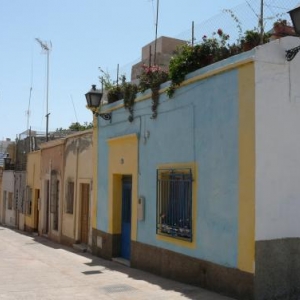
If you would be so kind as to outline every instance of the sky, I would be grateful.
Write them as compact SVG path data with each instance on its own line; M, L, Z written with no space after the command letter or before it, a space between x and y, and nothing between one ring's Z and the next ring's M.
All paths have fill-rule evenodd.
M85 93L89 90L92 84L99 85L100 67L104 70L116 70L118 65L127 67L138 62L141 57L141 48L155 39L156 0L28 0L0 0L0 140L8 138L14 139L28 128L39 131L45 131L46 127L47 56L35 38L52 47L49 53L49 75L48 96L49 130L52 131L58 128L67 128L74 122L84 123L92 121L92 114L86 107ZM177 37L180 33L190 29L192 22L199 24L226 9L238 6L244 0L215 0L211 1L195 0L159 0L158 36ZM129 79L131 74L126 74Z

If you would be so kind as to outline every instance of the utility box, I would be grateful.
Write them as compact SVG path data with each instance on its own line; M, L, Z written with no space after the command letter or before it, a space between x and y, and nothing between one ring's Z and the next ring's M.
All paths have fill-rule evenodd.
M145 198L142 196L141 195L138 199L137 212L137 217L138 221L143 221L144 219L144 214Z

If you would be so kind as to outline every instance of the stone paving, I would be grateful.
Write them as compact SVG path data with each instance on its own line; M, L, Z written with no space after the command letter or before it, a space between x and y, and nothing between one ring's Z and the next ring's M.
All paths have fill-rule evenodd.
M53 242L44 237L29 235L0 225L0 299L15 300L40 300L57 299L61 300L92 299L152 300L171 299L234 300L203 289L166 279L135 269L127 267L116 262L107 261L87 253L78 253L72 249Z

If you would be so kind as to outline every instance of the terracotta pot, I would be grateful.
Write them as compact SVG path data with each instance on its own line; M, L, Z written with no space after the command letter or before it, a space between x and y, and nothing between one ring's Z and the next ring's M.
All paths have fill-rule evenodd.
M248 42L244 42L242 45L242 48L244 52L248 51L254 48L255 47L252 43Z
M273 32L271 40L277 39L282 37L291 35L294 36L295 34L294 28L291 26L280 24L276 25L273 28L274 34Z

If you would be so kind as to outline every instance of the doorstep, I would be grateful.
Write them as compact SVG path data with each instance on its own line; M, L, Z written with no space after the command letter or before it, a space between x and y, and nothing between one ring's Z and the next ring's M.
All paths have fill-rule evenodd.
M79 252L87 252L88 246L85 244L73 244L73 248Z
M130 267L130 261L121 257L116 257L112 258L112 261L119 263L128 267Z

